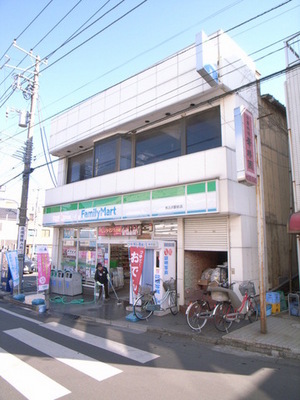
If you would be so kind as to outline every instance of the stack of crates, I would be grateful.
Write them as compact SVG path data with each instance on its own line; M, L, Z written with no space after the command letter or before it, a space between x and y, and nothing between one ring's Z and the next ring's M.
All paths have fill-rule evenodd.
M287 304L287 300L286 302L285 296L283 291L278 291L278 292L280 295L280 311L283 312L281 311L286 311L288 309Z
M279 313L280 311L280 294L277 292L267 292L266 295L266 302L267 304L271 304L272 308L272 314Z

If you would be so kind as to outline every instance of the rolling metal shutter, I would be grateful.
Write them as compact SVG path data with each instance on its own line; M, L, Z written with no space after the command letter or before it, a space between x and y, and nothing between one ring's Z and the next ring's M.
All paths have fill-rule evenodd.
M228 251L227 226L227 217L219 217L203 217L199 218L185 219L185 232L184 236L185 240L185 250L218 251Z

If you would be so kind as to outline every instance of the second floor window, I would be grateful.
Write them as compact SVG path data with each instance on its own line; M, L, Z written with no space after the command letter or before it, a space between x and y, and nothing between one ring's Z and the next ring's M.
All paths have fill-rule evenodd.
M79 181L96 176L100 176L169 159L183 155L198 152L222 146L221 133L221 116L219 107L215 107L204 111L162 126L146 131L135 136L125 135L115 135L109 138L102 140L94 144L94 149L75 156L68 159L68 166L67 183Z

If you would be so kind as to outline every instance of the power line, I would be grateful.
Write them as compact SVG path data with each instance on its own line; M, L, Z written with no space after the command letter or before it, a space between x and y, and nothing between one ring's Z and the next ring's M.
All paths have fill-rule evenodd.
M51 67L63 59L67 56L71 54L71 53L87 43L106 30L134 11L142 5L148 1L149 0L143 0L143 1L121 16L93 35L91 36L83 42L78 45L65 54L43 69L42 71L44 71L50 67Z
M236 88L222 94L216 96L207 100L201 101L193 105L193 110L204 106L208 104L210 105L213 103L233 94L244 90L254 85L257 85L262 83L277 76L282 74L287 73L295 69L300 67L299 63L298 65L294 65L286 68L282 70L278 71L267 76L240 86ZM140 125L140 126L135 128L137 131L158 123L165 121L171 117L163 117L151 122L147 124ZM182 109L173 114L172 113L172 117L179 115L191 109L189 108ZM0 186L4 186L12 181L22 174L22 172L14 177L3 183ZM44 163L31 169L30 173L37 169L47 166L48 163ZM50 162L53 163L68 158L68 156L64 156ZM72 155L80 154L81 152Z
M37 15L23 30L15 39L16 40L18 40L25 32L35 21L35 20L39 18L39 17L46 9L52 2L54 0L50 0L47 4ZM1 61L5 55L9 51L12 46L12 44L11 44L1 57L0 60Z

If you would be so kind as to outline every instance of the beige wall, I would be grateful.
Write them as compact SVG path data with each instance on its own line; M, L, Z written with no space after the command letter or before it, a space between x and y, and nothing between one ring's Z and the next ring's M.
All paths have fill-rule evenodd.
M265 214L266 228L266 242L268 258L268 284L270 288L275 288L284 280L289 278L291 265L289 249L289 238L286 227L290 210L290 182L289 165L288 136L286 116L284 107L273 98L268 96L262 96L259 109L260 113L260 126L262 157L264 188Z

